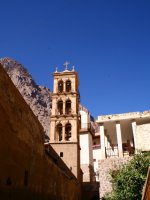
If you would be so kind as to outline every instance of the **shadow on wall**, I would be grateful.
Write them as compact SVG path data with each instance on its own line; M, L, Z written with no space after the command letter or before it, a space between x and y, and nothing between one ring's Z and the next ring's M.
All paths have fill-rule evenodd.
M82 195L82 199L87 200L99 200L99 182L83 182L82 187L82 193L83 191Z
M80 184L65 164L50 145L48 149L43 145L44 132L42 127L36 116L34 114L12 82L7 74L4 70L0 64L0 200L62 200L60 199L79 200L80 198Z
M99 200L99 194L98 194L94 196L91 200Z

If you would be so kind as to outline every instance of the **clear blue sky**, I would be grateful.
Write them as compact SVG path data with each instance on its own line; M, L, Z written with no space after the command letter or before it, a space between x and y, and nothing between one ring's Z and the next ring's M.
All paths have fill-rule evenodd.
M63 69L62 65L66 59L71 62L79 73L80 83L81 103L89 109L93 116L97 117L98 115L128 112L150 110L150 0L68 0L0 0L0 57L4 57L8 56L17 60L25 66L38 84L44 85L52 90L52 72L55 71L55 66L58 66L61 71Z

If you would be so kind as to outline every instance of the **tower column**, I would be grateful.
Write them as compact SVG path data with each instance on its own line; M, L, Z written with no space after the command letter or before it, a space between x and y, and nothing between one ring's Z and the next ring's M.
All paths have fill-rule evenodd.
M105 137L105 147L108 148L108 140L106 134Z
M65 141L65 125L63 125L62 130L62 141Z
M137 151L137 146L136 133L136 121L132 121L132 128L133 134L134 142L135 154Z
M76 81L72 80L72 89L75 93L76 84L75 86L75 82Z
M100 124L100 136L101 150L101 158L104 159L106 158L105 149L105 138L104 129L104 125L102 124Z
M116 131L117 135L118 149L119 157L123 157L123 153L122 142L121 129L120 122L117 121L116 124Z
M63 101L63 114L65 114L65 101Z
M66 81L64 79L63 84L63 92L66 92Z
M51 113L52 115L56 115L57 113L57 102L55 98L52 98L52 108Z
M50 128L50 133L55 133L55 122L53 121L51 121ZM55 138L55 134L50 134L49 137L50 137L50 141L54 141L55 140L54 136Z
M63 156L61 156L61 158L69 168L71 168L74 175L80 180L80 158L79 139L78 134L79 136L79 124L78 111L79 97L78 86L79 82L78 78L78 74L75 70L71 71L68 68L69 63L65 61L64 66L65 64L65 70L59 73L57 69L56 68L56 72L53 73L54 81L54 92L52 96L52 111L53 115L51 115L51 122L50 137L50 142L55 151L60 155L60 152L63 151ZM71 113L71 109L73 109L72 113ZM67 93L66 91L67 88Z

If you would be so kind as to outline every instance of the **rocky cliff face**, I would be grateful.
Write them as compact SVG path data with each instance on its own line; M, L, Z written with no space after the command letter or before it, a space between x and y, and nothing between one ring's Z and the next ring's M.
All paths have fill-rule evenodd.
M33 111L35 115L36 115L43 126L46 134L49 134L49 130L50 118L49 118L51 110L51 93L49 89L45 87L37 85L30 74L28 72L23 66L16 61L10 58L2 58L1 60L0 58L0 63L1 63L8 74L12 80L16 87L17 87L21 94L24 98L27 103Z

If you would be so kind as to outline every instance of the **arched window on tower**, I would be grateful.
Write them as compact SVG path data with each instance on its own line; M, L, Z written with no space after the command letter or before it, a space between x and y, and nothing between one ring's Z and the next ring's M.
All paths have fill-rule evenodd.
M65 127L65 140L68 141L70 140L71 136L71 128L72 128L70 123L67 123Z
M57 125L56 128L56 140L58 141L62 141L62 124L61 123Z
M65 113L68 114L66 115L71 114L71 101L69 100L67 100L65 106Z
M66 82L66 92L70 92L71 90L71 82L72 81L68 80Z
M58 92L62 93L63 91L63 81L61 79L58 83Z
M61 115L63 114L63 101L61 100L59 100L57 104L57 106L58 114Z

